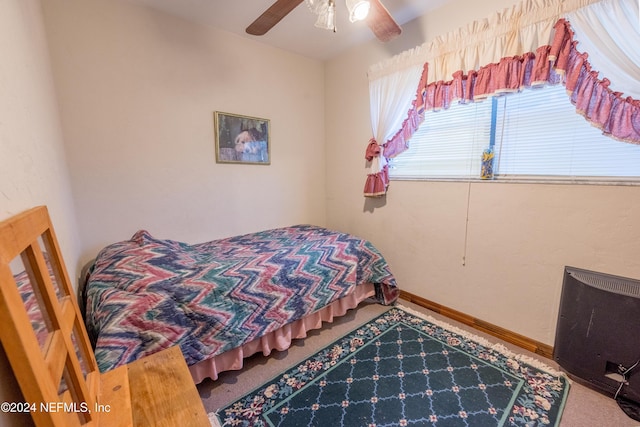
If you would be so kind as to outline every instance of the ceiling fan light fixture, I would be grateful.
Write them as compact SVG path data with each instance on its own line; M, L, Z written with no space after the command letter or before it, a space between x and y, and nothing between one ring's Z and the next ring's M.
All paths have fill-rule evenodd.
M327 3L327 7L322 9L318 15L318 18L315 24L316 27L329 30L336 31L336 17L335 4L334 0L329 0Z
M328 1L326 0L305 0L305 2L308 7L314 14L319 15L322 13L323 9L326 9Z
M367 0L346 0L347 8L349 12L349 18L352 23L357 21L364 20L367 16L369 12L370 6L370 2Z

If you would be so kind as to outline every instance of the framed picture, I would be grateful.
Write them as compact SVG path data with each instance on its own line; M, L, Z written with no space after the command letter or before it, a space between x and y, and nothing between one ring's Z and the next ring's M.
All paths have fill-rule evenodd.
M269 165L271 144L270 137L270 123L268 119L259 118L215 111L214 117L216 163L230 163L253 164Z

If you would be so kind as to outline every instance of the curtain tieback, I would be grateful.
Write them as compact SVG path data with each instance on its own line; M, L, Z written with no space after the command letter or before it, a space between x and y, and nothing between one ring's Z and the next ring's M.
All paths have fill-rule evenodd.
M366 149L365 158L368 161L372 161L374 158L379 156L381 152L381 148L378 144L375 138L371 138L368 145Z
M368 175L374 174L378 174L387 168L387 160L383 153L383 147L376 142L375 138L371 138L366 150L365 157L367 161L371 162L369 169Z

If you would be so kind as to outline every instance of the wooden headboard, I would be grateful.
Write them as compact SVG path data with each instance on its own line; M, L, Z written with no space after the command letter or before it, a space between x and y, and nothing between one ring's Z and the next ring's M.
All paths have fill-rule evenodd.
M97 403L99 371L71 284L63 262L56 237L45 206L34 208L0 223L0 332L0 339L19 384L26 403L35 406L27 408L38 425L72 426L91 424L96 415L90 411Z

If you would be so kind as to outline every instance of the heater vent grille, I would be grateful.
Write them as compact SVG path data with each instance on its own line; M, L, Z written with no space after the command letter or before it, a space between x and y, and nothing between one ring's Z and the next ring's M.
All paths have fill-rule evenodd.
M637 281L609 275L580 270L567 269L569 274L581 282L592 287L605 291L611 292L622 295L638 298L640 298L640 281Z
M578 378L585 384L609 396L630 401L633 405L640 406L640 370L636 371L634 367L640 356L640 342L637 338L640 327L640 280L617 276L565 266L561 299L554 346L554 359L564 370Z

